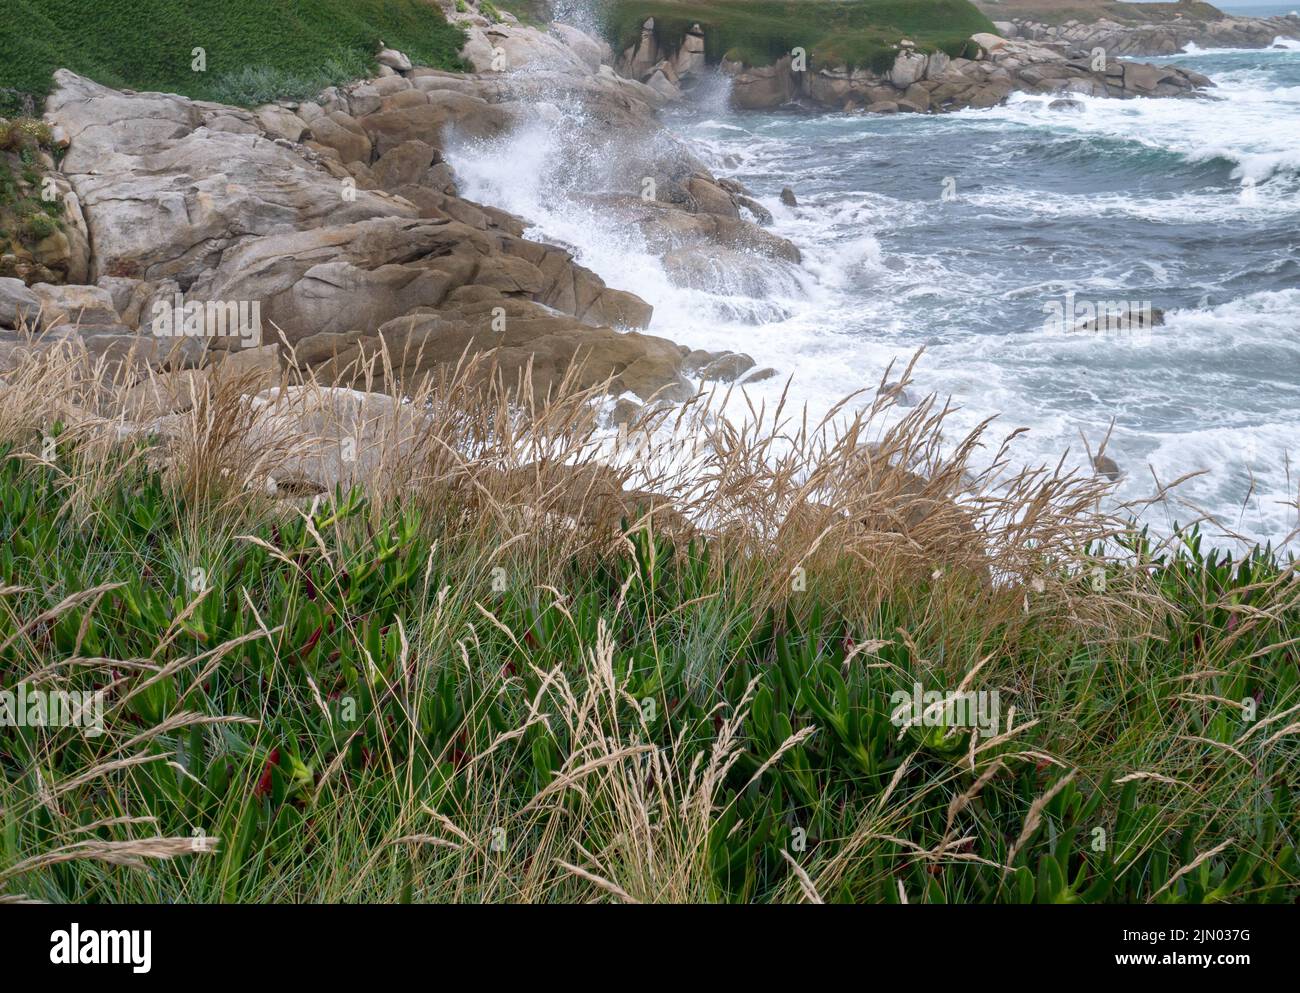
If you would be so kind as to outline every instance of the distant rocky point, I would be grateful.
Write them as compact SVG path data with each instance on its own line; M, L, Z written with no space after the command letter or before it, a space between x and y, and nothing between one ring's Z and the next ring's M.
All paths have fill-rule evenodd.
M939 112L996 106L1016 91L1053 95L1083 94L1116 98L1189 96L1213 84L1203 75L1175 66L1160 66L1074 53L1066 44L1010 38L984 32L973 34L964 49L970 57L952 57L942 51L923 51L907 39L900 40L888 69L801 63L797 54L788 54L767 65L751 65L723 58L717 68L731 78L731 102L740 109L768 109L798 105L814 108L878 113ZM693 25L676 49L660 38L653 18L645 19L639 42L623 51L614 64L621 74L645 83L668 100L676 100L705 73L713 70L705 61L703 26Z

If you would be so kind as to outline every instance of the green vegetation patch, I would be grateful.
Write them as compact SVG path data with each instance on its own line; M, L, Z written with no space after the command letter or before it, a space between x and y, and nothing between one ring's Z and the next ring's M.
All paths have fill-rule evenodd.
M1093 23L1104 18L1123 24L1135 25L1168 23L1179 15L1205 20L1223 19L1224 13L1211 4L1198 1L1162 3L1148 2L1129 3L1106 0L1007 0L978 0L979 8L998 20L1027 19L1050 25L1060 25L1069 20L1076 20L1082 23Z
M705 32L706 56L711 63L725 57L752 65L768 65L799 46L806 50L812 65L847 65L882 71L892 64L898 41L907 38L923 51L941 50L955 56L961 55L971 34L996 31L989 19L966 0L807 0L803 2L712 0L705 2L675 2L671 0L609 0L603 13L607 37L621 51L638 40L644 19L653 16L660 42L675 50L692 24L699 23Z
M0 114L39 112L56 68L65 67L110 86L176 92L193 97L251 105L275 98L306 98L326 87L373 72L379 41L406 52L417 63L451 70L463 69L457 54L465 39L462 29L448 24L437 6L420 0L6 0L0 31ZM196 48L204 49L206 70L195 71Z
M1286 723L1300 701L1294 639L1300 620L1276 561L1263 552L1238 563L1189 541L1183 554L1142 559L1142 571L1174 610L1145 637L1100 641L1070 634L1051 609L1035 619L947 623L952 608L984 593L917 581L863 609L839 606L820 572L788 607L756 608L756 577L710 542L673 543L638 529L612 554L555 561L542 574L456 529L463 507L381 509L341 494L304 516L218 526L182 505L136 460L106 473L74 518L62 470L0 453L0 685L9 690L41 672L37 685L105 695L100 733L22 723L0 734L0 895L52 901L584 901L608 895L562 868L600 851L614 882L640 900L769 901L801 898L787 859L797 860L825 900L852 902L1294 902L1300 875L1294 801L1300 740ZM973 671L1019 712L1015 733L978 739L955 718L899 728L899 707L919 685L952 687ZM221 843L147 868L40 857L73 843L110 850L136 832ZM624 843L640 815L660 873L642 872ZM707 804L691 791L700 768L718 770ZM60 434L53 465L77 467ZM110 777L85 771L130 756ZM626 805L644 782L647 809ZM61 790L57 813L46 801L51 783ZM156 819L137 829L123 814Z
M59 155L62 151L53 141L50 129L44 122L30 118L20 118L10 121L0 118L0 255L7 254L16 247L30 248L63 228L64 203L60 197L45 198L42 194L43 166L40 156L43 151Z

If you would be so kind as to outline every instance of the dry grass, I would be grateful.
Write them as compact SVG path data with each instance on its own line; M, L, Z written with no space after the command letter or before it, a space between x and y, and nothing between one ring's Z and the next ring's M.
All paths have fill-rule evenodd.
M632 573L601 619L594 638L562 583L646 546L645 535L668 536L680 548L706 540L713 553L697 599L663 604L664 617L717 618L721 627L816 601L869 629L884 616L906 616L907 625L851 650L844 672L890 668L885 645L905 646L917 675L936 684L1001 686L1027 710L1054 719L1052 736L1028 742L1039 718L1022 719L968 754L916 782L925 748L917 744L855 818L810 861L781 850L788 874L774 899L818 902L879 880L873 859L901 866L983 865L1011 874L1017 855L1037 841L1046 808L1082 768L1084 780L1123 749L1170 803L1225 813L1224 776L1251 762L1241 748L1291 748L1297 724L1278 713L1260 734L1230 742L1207 738L1195 702L1236 650L1298 607L1294 569L1285 568L1227 596L1204 589L1206 610L1230 606L1239 621L1190 664L1183 689L1194 701L1159 725L1117 730L1057 698L1074 651L1158 641L1185 608L1121 542L1132 525L1103 508L1107 485L1056 466L1015 467L1013 433L976 469L986 425L953 444L942 440L949 411L931 399L900 417L887 398L859 410L853 397L813 422L783 401L741 423L718 415L731 396L702 397L673 411L645 412L619 448L601 422L599 390L562 389L546 404L524 384L500 382L487 356L420 383L407 383L403 395L372 398L368 414L338 403L336 391L287 373L274 389L250 398L251 380L222 373L193 379L175 412L144 428L128 417L142 377L91 359L71 344L32 355L8 374L0 403L0 438L58 477L69 528L95 527L99 492L138 459L163 472L186 548L235 546L260 523L303 520L335 588L350 580L311 503L337 508L325 480L364 486L372 497L365 535L408 506L425 519L427 562L420 591L427 610L386 630L399 639L399 659L386 675L373 659L372 690L379 702L414 707L438 693L439 680L484 681L517 698L526 686L514 724L499 728L478 708L466 714L457 731L436 747L410 723L382 724L382 744L359 772L346 763L361 728L339 727L326 700L329 689L306 674L310 692L296 696L295 651L286 623L244 593L256 629L200 652L176 652L210 590L195 593L159 634L148 658L52 657L38 635L65 613L80 612L84 632L113 587L91 589L19 624L7 644L28 669L7 674L68 686L89 673L113 694L105 733L74 774L57 766L71 730L48 729L32 765L39 788L9 790L5 812L21 821L44 808L53 823L44 850L0 863L0 887L31 881L56 864L94 862L138 868L144 860L184 854L181 836L134 837L157 813L134 777L162 762L186 776L177 745L190 734L225 734L237 725L257 729L254 746L273 739L277 708L324 716L334 747L311 762L303 805L323 828L305 827L306 846L275 862L255 882L259 899L694 902L724 898L710 863L711 837L723 827L739 838L738 803L827 731L815 722L761 748L748 733L758 677L737 694L708 706L706 749L684 724L664 740L631 689L617 626L654 590ZM1019 830L999 859L973 852L972 817L1011 768L1037 765L1064 771L1020 813ZM531 633L484 592L493 569L532 592L541 614L568 633L581 651L542 666L533 661ZM269 645L271 668L263 674L253 711L204 714L197 702L253 641ZM227 860L211 883L192 892L176 880L120 890L116 870L89 870L78 885L131 897L233 898L249 885ZM540 736L561 746L554 770L521 798L517 770ZM166 680L182 687L164 715L145 728L126 718L135 702ZM256 804L258 763L247 765L223 820L237 833ZM692 692L704 699L722 686L728 661L701 657ZM932 837L903 837L920 811L940 811L940 832ZM340 616L340 639L371 652L360 618ZM1187 784L1207 748L1231 771ZM1165 888L1220 854L1230 841L1205 845ZM272 557L307 576L308 555L273 548ZM419 768L454 767L455 788L415 775ZM0 590L0 612L17 623L18 587ZM456 562L458 582L433 581L434 560ZM57 423L66 426L54 456L43 445ZM341 439L360 445L353 460L336 457ZM221 858L232 842L225 836L202 856ZM915 902L901 876L885 887ZM1056 646L1035 666L1023 662L1042 646ZM1122 683L1143 679L1141 655ZM655 640L646 649L657 657L674 647ZM1067 758L1050 751L1079 735Z

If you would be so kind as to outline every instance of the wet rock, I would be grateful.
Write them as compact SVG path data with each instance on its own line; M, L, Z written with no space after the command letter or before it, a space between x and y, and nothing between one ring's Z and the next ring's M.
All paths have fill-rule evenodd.
M749 212L759 226L769 226L774 223L774 217L764 206L751 198L739 194L735 199L741 208Z
M901 407L909 407L917 405L915 395L900 382L896 381L884 384L877 392L879 396L893 399L896 404Z
M508 109L473 95L446 90L430 91L426 104L378 112L362 118L364 130L373 143L376 154L382 156L398 145L410 140L433 142L440 148L452 134L471 139L489 138L504 133L516 120L514 114Z
M747 354L731 352L716 357L699 369L698 375L701 380L710 381L733 382L741 378L757 365L755 360Z
M1099 454L1093 458L1093 467L1096 474L1104 477L1113 482L1118 480L1121 474L1120 468L1114 459L1104 454Z

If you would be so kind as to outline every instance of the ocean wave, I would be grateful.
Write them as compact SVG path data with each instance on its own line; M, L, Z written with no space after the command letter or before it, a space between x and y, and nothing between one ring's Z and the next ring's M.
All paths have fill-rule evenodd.
M774 273L760 292L743 280L705 289L678 286L638 233L581 196L617 165L572 149L563 121L522 130L502 141L447 149L465 195L498 205L533 221L533 235L565 245L612 286L635 292L656 308L652 330L693 348L743 350L779 375L737 391L732 415L746 417L748 401L775 401L784 390L818 417L846 395L865 389L864 404L887 368L926 346L911 393L954 400L953 431L972 429L994 414L1006 431L1027 426L1016 461L1053 463L1070 448L1069 464L1087 472L1080 434L1095 444L1115 425L1111 448L1126 471L1119 497L1135 499L1150 491L1152 469L1164 481L1202 467L1211 472L1187 484L1188 498L1237 523L1243 501L1251 504L1243 529L1266 540L1286 533L1287 476L1274 457L1300 432L1300 290L1282 288L1300 268L1292 218L1300 209L1299 87L1273 86L1254 63L1217 74L1222 101L1082 99L1083 114L1052 112L1043 97L1017 96L999 108L928 117L745 115L675 113L670 120L708 167L744 182L773 214L773 231L801 247L803 267ZM1072 291L1093 299L1152 300L1167 310L1165 326L1148 341L1044 333L1041 306ZM956 175L957 201L940 201L941 180ZM798 206L783 204L778 193L787 183L796 189Z
M1210 57L1228 55L1247 55L1254 56L1271 51L1294 52L1300 51L1300 40L1276 36L1267 48L1202 47L1194 42L1188 42L1181 51L1182 55L1197 57ZM1177 59L1177 56L1164 56L1163 60Z
M1265 89L1228 85L1223 88L1224 100L1213 104L1190 100L1146 99L1119 100L1082 96L1083 113L1066 114L1047 110L1050 99L1017 93L1002 107L977 113L996 114L1008 122L1025 123L1026 118L1056 135L1077 136L1080 143L1073 146L1059 138L1039 154L1108 159L1110 164L1136 172L1167 166L1175 158L1189 166L1229 167L1229 177L1239 183L1260 185L1276 178L1288 183L1300 176L1300 144L1296 137L1295 122L1300 113L1300 87Z

